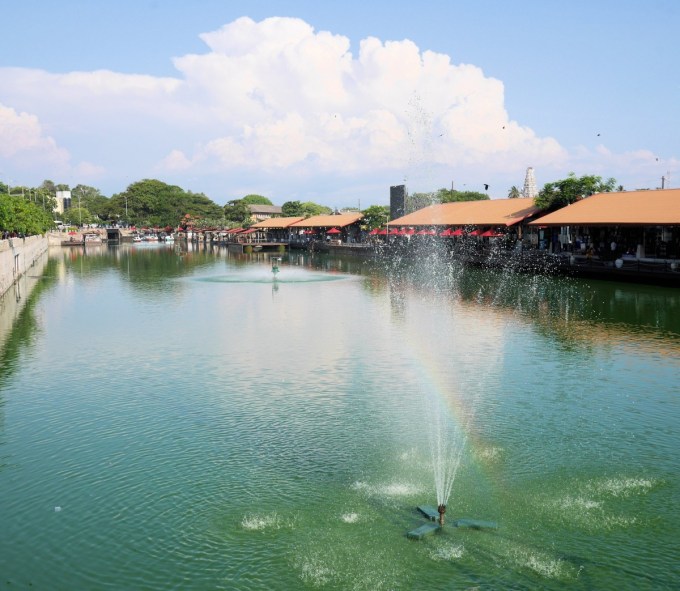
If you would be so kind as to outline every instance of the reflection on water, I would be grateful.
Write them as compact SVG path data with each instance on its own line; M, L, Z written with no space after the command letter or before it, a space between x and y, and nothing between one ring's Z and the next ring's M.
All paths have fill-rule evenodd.
M677 391L680 375L678 294L676 290L465 269L442 256L428 256L420 262L333 257L294 252L284 256L275 280L269 254L235 255L225 249L180 244L147 246L127 245L54 250L32 293L22 289L23 310L6 323L0 379L0 573L12 588L353 589L473 588L578 589L671 588L677 577L680 474ZM494 533L452 528L418 544L406 539L405 532L422 523L414 506L434 501L433 469L428 442L427 400L438 401L442 419L468 441L446 515L494 520L501 525Z

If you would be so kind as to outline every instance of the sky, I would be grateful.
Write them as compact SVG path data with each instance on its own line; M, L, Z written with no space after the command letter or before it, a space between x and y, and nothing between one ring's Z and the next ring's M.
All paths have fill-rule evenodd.
M266 195L277 205L292 200L311 201L337 208L388 204L390 186L404 184L410 193L449 188L487 192L491 198L506 198L511 186L523 187L527 167L533 167L538 187L573 173L612 177L626 189L680 187L680 67L676 37L680 24L680 3L676 0L468 0L392 1L137 0L0 0L0 181L11 186L38 186L46 179L70 185L89 184L109 197L141 179L152 178L206 195L219 204L251 194Z

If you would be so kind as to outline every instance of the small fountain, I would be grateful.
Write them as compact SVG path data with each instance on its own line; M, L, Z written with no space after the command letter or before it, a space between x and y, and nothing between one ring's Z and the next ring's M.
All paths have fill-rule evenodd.
M427 400L428 432L434 477L437 507L425 505L417 506L418 511L430 521L416 529L408 532L408 537L412 539L419 539L443 529L447 507L455 479L460 465L467 440L463 426L456 426L447 413L446 405L434 395L430 395ZM497 529L497 523L465 518L452 521L453 527L466 527L476 529ZM464 423L470 423L473 414L464 419Z
M272 259L272 273L275 279L277 275L280 271L279 264L282 259L279 257L275 257L273 258Z

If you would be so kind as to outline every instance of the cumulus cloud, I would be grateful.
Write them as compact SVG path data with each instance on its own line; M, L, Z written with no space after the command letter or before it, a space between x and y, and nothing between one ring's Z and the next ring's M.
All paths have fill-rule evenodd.
M51 138L56 137L84 162L70 168L101 177L109 167L127 168L124 174L211 175L227 173L255 178L293 176L364 179L380 174L393 182L424 168L435 178L438 170L464 169L468 175L514 175L520 184L527 165L547 169L575 169L571 165L592 156L602 163L647 162L645 154L569 153L555 138L538 136L531 128L511 118L505 106L505 85L471 64L454 64L449 56L422 49L409 40L385 41L372 37L361 40L354 55L348 37L317 30L301 19L273 17L257 22L245 16L200 36L207 50L173 59L177 77L123 74L105 70L59 74L19 68L0 68L4 83L0 91L0 101L22 109L21 114L8 106L0 110L0 125L15 139L0 146L0 157L11 158L22 152L40 153L43 159L68 164L69 154ZM51 133L45 133L37 117Z
M519 163L564 160L567 154L554 138L538 138L533 131L510 120L504 106L504 90L501 82L487 77L476 66L452 64L449 57L429 51L422 52L411 40L383 42L373 37L361 41L357 57L351 54L349 38L315 30L300 19L270 18L259 22L243 17L201 37L210 51L174 60L185 81L182 93L202 100L202 111L212 123L218 122L225 132L198 143L187 160L197 165L259 170L280 170L308 165L318 170L351 173L381 169L403 170L413 150L428 151L425 157L433 163L479 165L516 168ZM420 109L432 114L426 124L408 108L415 99ZM176 161L170 157L165 159L171 167ZM427 139L442 138L434 145Z
M68 160L69 156L67 151L58 147L53 138L46 136L38 119L35 115L24 112L19 112L0 103L0 136L2 140L0 144L0 155L4 158L24 158L37 157L45 161L64 165Z

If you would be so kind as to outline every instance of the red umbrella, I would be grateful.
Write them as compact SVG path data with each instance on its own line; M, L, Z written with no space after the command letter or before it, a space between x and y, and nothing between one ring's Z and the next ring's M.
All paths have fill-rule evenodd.
M399 230L397 228L393 228L389 231L389 235L399 235Z
M439 236L446 237L448 237L452 235L452 232L450 228L448 228L443 231L439 233Z
M383 228L376 233L379 235L385 235L387 234L387 230Z
M374 228L367 234L372 235L377 235L379 233L379 229L378 228Z
M310 229L308 229L303 232L303 233L308 235L313 234L315 234L315 231Z
M481 230L477 229L476 229L469 233L470 236L479 236L482 234Z
M428 230L422 229L417 232L416 231L416 235L426 235L428 234Z
M415 230L413 228L409 228L404 230L403 234L406 235L410 236L415 234Z
M464 234L462 229L459 228L455 230L449 235L454 236L461 236Z
M325 233L330 234L340 234L341 232L342 231L337 228L332 228Z
M499 237L503 235L492 230L488 230L481 234L482 237Z

